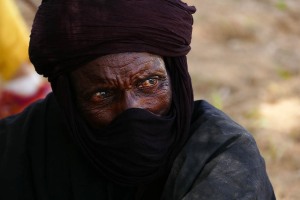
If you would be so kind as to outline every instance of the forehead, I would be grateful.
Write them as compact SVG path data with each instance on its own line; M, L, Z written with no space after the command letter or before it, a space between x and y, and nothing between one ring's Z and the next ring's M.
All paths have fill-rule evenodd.
M94 76L96 75L102 77L121 75L124 75L140 73L154 71L166 71L163 59L159 56L147 53L121 53L117 54L112 54L100 57L81 67L74 72L75 75L90 75Z

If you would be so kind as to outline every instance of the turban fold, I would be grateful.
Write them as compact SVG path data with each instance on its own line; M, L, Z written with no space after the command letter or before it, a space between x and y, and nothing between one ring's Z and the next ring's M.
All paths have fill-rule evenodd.
M108 54L127 52L147 52L162 56L167 56L172 57L185 55L189 52L190 47L193 19L191 14L195 13L195 8L187 5L179 0L63 0L44 0L39 8L34 21L31 34L29 52L30 58L38 73L48 77L52 78L66 71L70 71L77 67L86 63L98 57Z

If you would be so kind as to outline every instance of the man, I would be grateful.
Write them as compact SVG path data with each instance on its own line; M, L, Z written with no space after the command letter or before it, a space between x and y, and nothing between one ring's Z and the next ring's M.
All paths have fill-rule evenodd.
M204 101L193 101L192 85L187 69L186 55L190 49L191 31L195 9L178 0L131 1L123 0L97 1L69 0L63 1L51 0L42 2L35 19L32 31L29 51L31 60L39 73L49 78L53 91L45 100L35 103L22 114L0 121L0 166L1 194L4 198L15 199L164 199L169 200L188 199L275 199L272 187L266 174L264 162L251 135L223 113Z

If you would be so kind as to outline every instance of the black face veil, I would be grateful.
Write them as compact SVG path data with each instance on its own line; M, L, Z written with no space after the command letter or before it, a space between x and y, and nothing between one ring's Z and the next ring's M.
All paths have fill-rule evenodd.
M195 13L195 7L190 7L178 0L153 0L149 1L107 0L92 0L88 2L83 0L44 0L37 13L32 29L29 52L31 60L35 67L37 72L49 78L54 93L61 108L65 112L65 117L70 133L87 158L104 177L118 184L132 186L149 183L167 173L176 156L189 136L189 129L193 104L193 95L190 77L188 73L186 55L190 49L190 45L193 20L191 14ZM88 126L81 117L75 105L69 75L71 71L100 56L124 52L147 52L163 56L167 70L171 79L173 96L171 112L168 116L158 117L142 109L131 109L126 111L118 117L105 129L94 129Z

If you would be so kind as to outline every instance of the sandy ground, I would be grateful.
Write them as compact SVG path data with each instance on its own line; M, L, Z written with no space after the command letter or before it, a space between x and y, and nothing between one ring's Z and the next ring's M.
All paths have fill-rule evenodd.
M296 200L300 199L300 81L300 0L228 0L224 1L216 0L187 0L188 4L195 5L198 11L194 16L195 20L192 45L192 50L189 55L189 67L193 82L196 99L205 99L224 111L239 123L246 127L255 137L262 154L265 159L269 175L279 200ZM33 16L32 9L21 0L17 0L30 28ZM40 0L34 0L37 6Z

